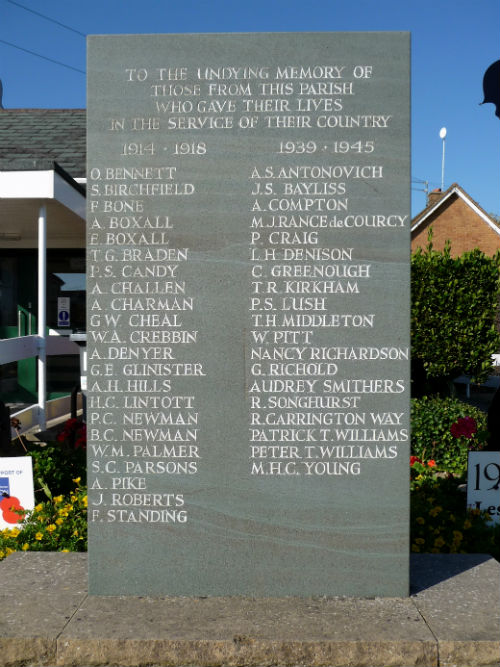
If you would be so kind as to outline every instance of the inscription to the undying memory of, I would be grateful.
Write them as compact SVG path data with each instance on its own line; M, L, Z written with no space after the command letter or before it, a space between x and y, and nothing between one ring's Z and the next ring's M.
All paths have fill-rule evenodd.
M88 422L90 591L95 594L249 595L406 595L408 591L409 295L409 36L405 33L276 34L107 36L89 37L88 88Z

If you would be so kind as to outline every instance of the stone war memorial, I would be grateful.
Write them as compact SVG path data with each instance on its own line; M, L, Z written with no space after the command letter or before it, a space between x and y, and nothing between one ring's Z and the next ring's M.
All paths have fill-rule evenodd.
M407 596L409 591L409 171L409 33L358 33L143 35L89 37L88 47L88 359L89 591L95 595L249 596Z

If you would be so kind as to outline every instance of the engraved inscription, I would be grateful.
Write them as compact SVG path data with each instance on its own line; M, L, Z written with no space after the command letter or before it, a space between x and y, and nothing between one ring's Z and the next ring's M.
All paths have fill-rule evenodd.
M298 581L287 589L275 574L288 566L285 548L291 550L290 566L297 581L297 563L318 559L343 572L343 554L372 549L393 555L406 538L400 534L379 545L373 531L387 520L388 503L367 498L376 489L398 484L407 463L409 436L408 238L406 138L408 121L403 67L396 57L388 61L375 35L343 36L338 43L326 34L296 36L300 49L282 36L203 36L198 48L189 48L196 36L150 36L154 49L138 48L148 38L118 37L110 43L112 57L105 77L94 62L95 90L91 87L88 183L88 341L89 521L96 534L146 535L149 526L163 548L176 553L169 591L188 591L200 549L216 573L213 592L262 590L292 594L303 589ZM262 578L253 569L256 562L272 564ZM338 553L333 542L337 534L345 541ZM320 594L320 584L306 589L311 594Z

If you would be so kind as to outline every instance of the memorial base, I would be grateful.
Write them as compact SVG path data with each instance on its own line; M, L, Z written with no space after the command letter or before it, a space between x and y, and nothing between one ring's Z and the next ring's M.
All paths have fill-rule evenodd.
M469 667L500 664L500 563L485 555L416 555L412 560L412 595L407 598L262 598L100 597L87 595L87 554L37 553L15 553L0 564L0 666L5 667L32 665L85 667L109 665L132 666L152 665L235 666L297 665L320 666L371 666L450 665Z

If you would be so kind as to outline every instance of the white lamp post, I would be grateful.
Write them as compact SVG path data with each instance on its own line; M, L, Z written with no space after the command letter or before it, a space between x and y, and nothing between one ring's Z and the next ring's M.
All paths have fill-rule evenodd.
M442 127L439 133L439 135L442 140L442 159L441 182L441 190L443 193L444 189L444 181L445 159L445 140L447 133L447 129L444 127Z

